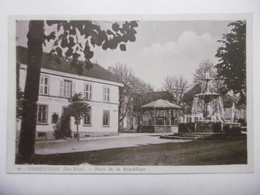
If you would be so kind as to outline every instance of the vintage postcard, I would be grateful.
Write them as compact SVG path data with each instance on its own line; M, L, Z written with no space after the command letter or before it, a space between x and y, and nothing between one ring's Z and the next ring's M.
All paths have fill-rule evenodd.
M9 21L8 136L7 173L64 173L87 174L160 174L183 173L237 173L254 171L252 92L252 14L188 14L186 15L149 15L49 16L10 16Z

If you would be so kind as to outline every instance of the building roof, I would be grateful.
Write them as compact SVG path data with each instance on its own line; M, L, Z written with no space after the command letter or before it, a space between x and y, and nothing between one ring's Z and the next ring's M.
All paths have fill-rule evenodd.
M142 108L172 108L181 109L182 107L178 105L171 103L169 101L161 99L157 99L159 100L156 100L147 104L142 106Z
M195 95L201 93L201 88L199 84L195 84L197 85L193 85L195 86L193 87L186 92L183 97L183 101L187 103L188 102L192 102L194 98Z
M61 72L73 74L78 75L78 74L75 68L72 68L70 64L72 60L65 60L65 58L56 56L52 56L47 53L44 52L42 56L42 68L53 70ZM81 76L83 76L110 81L120 83L114 76L113 74L101 66L97 64L92 63L93 67L89 70L83 68L83 72L82 72ZM27 64L27 51L28 49L24 47L18 46L17 49L17 60L18 62L23 64Z

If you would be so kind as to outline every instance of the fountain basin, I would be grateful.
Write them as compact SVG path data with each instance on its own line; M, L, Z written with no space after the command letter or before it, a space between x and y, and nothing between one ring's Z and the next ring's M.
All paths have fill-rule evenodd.
M228 122L224 124L223 129L227 134L241 134L242 128L241 129L241 124L239 123L232 122Z
M197 122L185 123L181 123L178 125L178 129L180 133L189 132L222 132L222 127L221 122L215 122L203 121L199 121Z
M241 129L242 131L241 125L240 123L228 122L224 123L218 122L200 121L196 122L184 123L179 123L178 126L178 132L181 133L195 132L202 133L219 133L221 132L229 134L241 134Z

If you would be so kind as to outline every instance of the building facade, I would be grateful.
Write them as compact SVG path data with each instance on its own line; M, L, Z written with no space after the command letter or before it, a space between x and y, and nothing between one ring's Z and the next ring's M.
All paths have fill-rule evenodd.
M76 74L75 70L70 67L69 63L63 59L61 59L61 65L55 62L47 59L48 55L44 53L42 63L39 91L39 98L37 104L37 116L36 139L54 139L54 125L58 122L63 111L69 104L68 99L76 93L81 92L89 105L90 109L87 115L80 121L79 128L80 137L114 135L118 133L118 121L119 87L123 85L116 80L111 73L97 64L94 64L90 70L84 70L83 74L81 75ZM24 90L27 71L26 59L23 59L26 52L26 48L18 48L17 53L17 61L19 64L19 85L22 91ZM70 125L72 132L72 136L76 137L76 125L75 120L72 116L70 119ZM21 123L20 118L17 121L17 130L19 134Z
M246 121L246 109L241 107L241 108L235 106L235 103L233 102L231 107L226 107L225 110L225 121L231 122L235 122L242 119Z

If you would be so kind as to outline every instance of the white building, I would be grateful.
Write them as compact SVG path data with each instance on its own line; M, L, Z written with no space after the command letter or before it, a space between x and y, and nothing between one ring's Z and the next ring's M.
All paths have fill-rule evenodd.
M37 116L36 139L53 139L54 126L64 110L68 105L68 98L72 96L75 93L81 92L84 97L88 99L88 103L91 108L87 117L80 121L79 129L80 137L114 135L118 133L118 115L119 93L119 87L124 85L116 80L111 73L96 63L90 70L84 70L80 77L77 73L75 69L70 67L70 63L62 58L50 59L51 57L44 52L42 60L39 94ZM23 92L25 86L27 67L26 63L27 59L27 48L17 47L17 61L20 65L19 78L19 84ZM71 117L70 124L72 132L72 136L76 136L76 127L74 118ZM20 128L20 120L19 119L17 125L18 135ZM58 59L61 63L56 63Z
M234 122L240 119L240 120L242 119L246 121L246 109L241 107L242 108L236 107L234 102L232 102L232 106L230 107L226 107L225 110L225 121L232 122Z

